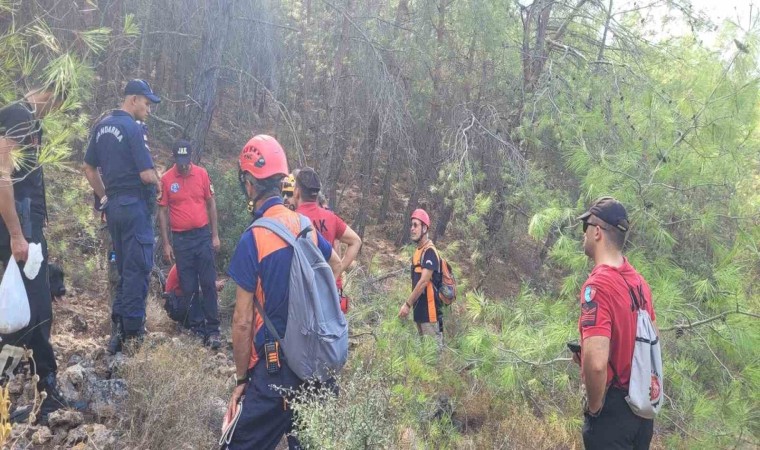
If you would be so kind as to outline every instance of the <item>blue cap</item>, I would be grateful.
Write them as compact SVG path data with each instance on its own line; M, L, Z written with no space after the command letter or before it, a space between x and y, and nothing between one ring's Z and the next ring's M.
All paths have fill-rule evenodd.
M161 99L156 95L155 95L150 86L145 80L139 79L134 79L128 82L124 90L124 95L142 95L146 97L153 103L160 103Z

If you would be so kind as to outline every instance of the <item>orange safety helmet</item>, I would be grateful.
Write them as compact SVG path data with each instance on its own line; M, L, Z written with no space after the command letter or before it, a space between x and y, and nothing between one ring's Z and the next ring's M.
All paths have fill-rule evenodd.
M417 219L429 228L430 226L430 219L428 213L423 209L419 209L419 208L415 210L414 211L411 216L411 219Z
M255 178L261 180L269 178L276 175L287 176L289 172L286 155L283 149L276 139L267 135L260 134L255 136L246 143L241 152L239 158L239 168L241 173L248 172Z

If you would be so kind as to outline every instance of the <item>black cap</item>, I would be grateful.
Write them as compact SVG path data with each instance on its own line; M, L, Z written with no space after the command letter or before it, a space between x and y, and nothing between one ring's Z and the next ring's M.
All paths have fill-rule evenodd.
M305 167L299 171L296 180L297 184L303 188L312 192L313 193L319 192L321 189L321 182L318 175L314 169L309 167Z
M142 95L146 97L153 103L160 103L161 99L153 92L149 84L145 80L139 79L134 79L128 82L124 90L124 95Z
M622 232L627 232L629 228L629 224L626 209L622 204L612 197L602 197L593 203L589 210L576 218L585 222L592 214L606 223L615 227Z
M175 160L179 164L189 164L191 161L192 150L192 146L190 142L185 140L178 140L173 144L172 150Z

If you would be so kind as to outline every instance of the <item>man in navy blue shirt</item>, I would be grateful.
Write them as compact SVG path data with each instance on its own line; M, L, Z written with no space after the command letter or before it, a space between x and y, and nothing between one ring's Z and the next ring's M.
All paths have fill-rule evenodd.
M228 424L242 397L242 411L226 449L275 449L283 435L293 430L293 413L283 391L290 389L297 390L305 383L285 364L275 371L267 370L265 346L275 342L261 316L255 312L254 302L259 304L279 335L284 335L288 319L290 270L294 253L293 248L275 234L263 228L250 228L243 233L230 263L228 273L237 285L236 298L232 329L233 353L236 370L237 384L229 404L224 427ZM298 214L284 206L280 193L281 181L289 173L285 152L275 138L265 135L257 135L250 140L242 150L239 160L240 182L246 193L255 220L264 217L279 221L295 235L300 231L300 219ZM329 243L318 233L316 244L336 275L340 272L341 261ZM301 448L296 438L288 435L289 449Z
M93 127L84 160L84 172L95 193L101 200L102 209L106 211L107 223L114 247L119 278L111 315L116 331L112 336L108 346L109 353L114 354L120 351L125 340L133 339L139 343L144 333L144 325L149 279L153 263L154 234L151 222L151 212L155 207L153 198L160 184L152 159L144 139L143 127L136 121L144 121L150 113L151 104L160 103L160 98L154 94L147 82L136 79L127 83L121 108L113 111L102 119Z

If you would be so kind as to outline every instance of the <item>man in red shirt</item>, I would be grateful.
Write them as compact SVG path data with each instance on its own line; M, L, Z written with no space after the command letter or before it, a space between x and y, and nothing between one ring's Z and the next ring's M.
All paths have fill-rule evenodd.
M216 274L214 253L219 250L220 244L217 227L217 215L213 188L206 170L191 163L191 144L186 141L179 141L172 147L176 164L161 177L162 195L159 201L160 210L159 215L160 231L164 245L164 256L169 262L175 258L182 292L190 305L189 328L214 350L221 347L216 286ZM191 302L189 297L196 291L199 284L202 292L199 301ZM169 228L171 228L172 237L169 241Z
M342 259L341 273L348 269L357 256L362 246L361 238L337 215L333 212L320 206L318 202L321 189L321 182L317 173L311 168L307 167L297 172L293 198L296 206L296 212L307 216L312 222L315 229L337 250L336 241L348 245ZM345 314L348 308L348 299L343 294L342 278L338 277L336 282L341 298L341 308Z
M622 252L629 226L626 210L622 204L610 197L603 197L595 202L587 212L577 218L583 222L584 238L584 251L594 262L595 266L581 290L579 327L582 343L581 355L575 354L573 359L581 365L582 379L586 389L587 400L584 413L583 439L586 449L648 449L653 433L653 420L644 419L634 414L626 402L636 336L637 318L635 305L643 303L653 322L655 318L650 288L644 279L630 264Z

